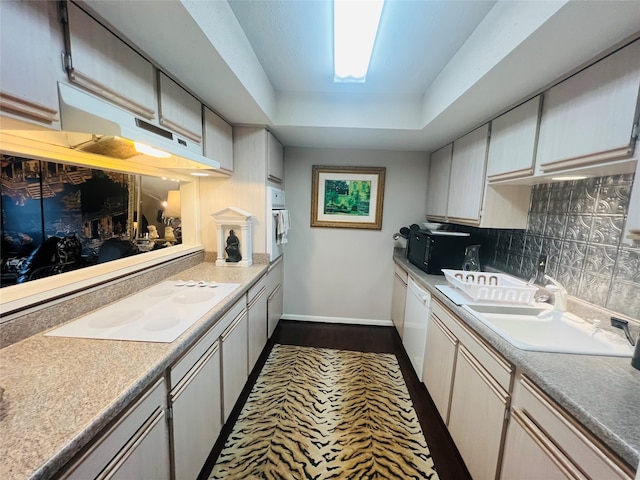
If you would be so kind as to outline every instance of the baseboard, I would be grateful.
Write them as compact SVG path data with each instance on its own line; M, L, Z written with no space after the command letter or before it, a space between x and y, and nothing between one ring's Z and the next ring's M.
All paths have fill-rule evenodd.
M355 325L378 326L393 326L391 319L363 319L359 318L337 317L314 316L308 315L287 314L283 314L280 319L287 320L326 323L345 324Z

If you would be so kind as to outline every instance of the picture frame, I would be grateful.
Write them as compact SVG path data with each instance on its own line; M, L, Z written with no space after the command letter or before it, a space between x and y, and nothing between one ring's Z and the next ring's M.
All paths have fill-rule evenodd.
M381 230L383 209L386 167L319 166L313 164L312 169L311 209L311 227L366 229Z

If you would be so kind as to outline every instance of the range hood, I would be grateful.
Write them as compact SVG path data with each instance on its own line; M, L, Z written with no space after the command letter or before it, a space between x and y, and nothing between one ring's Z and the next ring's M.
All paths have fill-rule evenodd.
M139 154L133 147L133 141L142 143L175 156L195 162L206 169L216 170L220 168L220 163L201 154L202 147L189 140L180 137L173 132L152 124L91 94L69 85L59 83L60 115L62 131L90 134L89 139L71 147L78 150L120 159L126 159Z

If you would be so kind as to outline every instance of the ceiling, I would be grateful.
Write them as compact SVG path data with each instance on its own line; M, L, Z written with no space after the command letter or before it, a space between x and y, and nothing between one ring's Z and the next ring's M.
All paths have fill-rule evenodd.
M432 151L533 95L611 48L640 35L640 8L635 1L590 1L574 0L510 1L388 0L385 5L367 79L365 84L334 84L332 64L332 3L328 0L232 0L130 1L86 0L83 5L232 124L267 125L286 146Z

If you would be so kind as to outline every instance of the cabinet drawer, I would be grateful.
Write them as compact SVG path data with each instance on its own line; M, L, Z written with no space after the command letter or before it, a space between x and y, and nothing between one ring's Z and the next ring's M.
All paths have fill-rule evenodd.
M399 277L400 281L401 279L405 285L408 283L408 273L403 269L397 265L394 265L394 272L395 276Z
M165 380L163 376L107 431L100 436L99 440L60 477L64 479L75 479L82 480L90 478L97 478L107 466L112 464L117 458L124 457L129 453L124 449L136 441L149 431L158 431L153 428L160 422L164 426L164 414L166 406L166 395ZM159 432L158 441L154 441L154 445L162 444L163 451L157 451L153 462L157 462L163 477L169 478L168 452L169 452L168 436L166 432ZM117 471L117 466L111 466L109 470ZM167 464L161 465L165 460Z
M204 334L171 368L170 379L170 388L174 388L191 368L206 351L217 341L221 334L231 323L245 307L244 296L235 305Z
M481 339L460 321L443 305L434 299L432 303L432 314L436 316L485 368L504 390L510 391L511 387L514 370L512 365L490 347L484 343Z
M633 474L623 463L607 455L605 447L573 419L560 410L555 403L526 377L522 376L515 386L513 404L514 408L519 409L539 427L574 462L591 479L623 479L630 480Z

